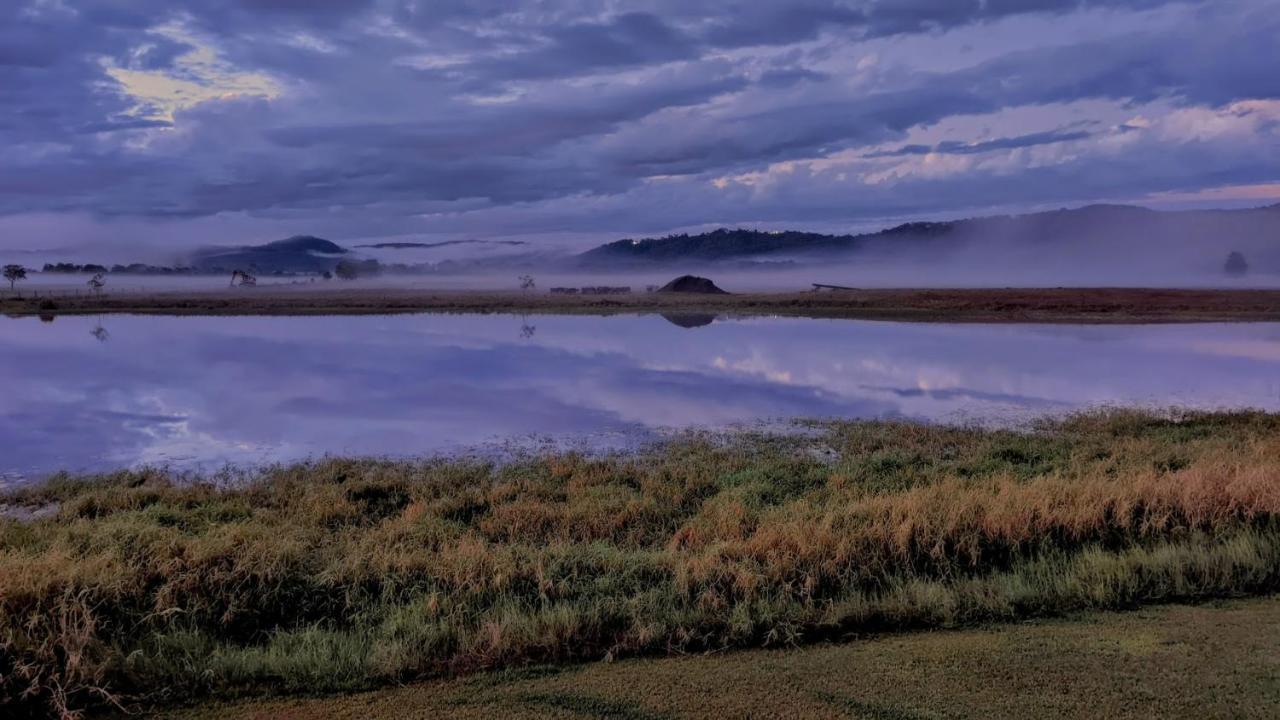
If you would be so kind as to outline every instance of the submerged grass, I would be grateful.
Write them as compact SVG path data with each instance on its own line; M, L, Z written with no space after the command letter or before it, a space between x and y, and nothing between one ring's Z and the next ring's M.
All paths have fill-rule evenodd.
M30 521L0 520L0 706L15 714L37 715L119 703L129 706L210 695L346 691L434 675L644 653L787 644L872 631L965 624L1154 602L1270 592L1280 588L1280 416L1256 413L1157 415L1109 411L1046 424L1031 434L886 422L822 423L802 435L691 436L651 450L600 459L562 453L503 465L444 460L405 462L336 459L269 470L247 484L230 487L177 481L156 470L57 480L7 497L9 504L58 505L57 515Z

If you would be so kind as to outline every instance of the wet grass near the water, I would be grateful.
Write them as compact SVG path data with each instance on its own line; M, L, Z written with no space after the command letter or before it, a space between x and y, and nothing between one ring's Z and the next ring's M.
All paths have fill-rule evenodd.
M157 712L158 716L195 720L397 720L437 717L467 719L630 718L808 718L868 720L985 720L989 718L1134 719L1273 718L1280 714L1280 597L1184 606L1158 606L1127 613L1091 613L1061 619L938 632L931 631L862 638L855 642L821 643L794 649L756 650L622 661L533 667L528 671L503 671L369 692L325 697L252 700Z
M91 478L64 478L5 497L7 504L58 509L52 516L0 520L0 704L13 716L112 706L143 708L213 696L347 692L436 676L569 662L744 647L785 646L863 633L953 626L1163 602L1268 593L1280 587L1280 416L1250 413L1157 416L1114 411L1050 423L1029 434L882 422L831 423L795 437L750 433L718 438L689 436L655 449L609 457L557 454L501 465L449 460L414 462L333 460L274 469L239 487L173 481L162 472L130 472ZM529 703L556 712L621 716L617 698L569 695L530 690ZM871 700L851 696L849 713L872 713Z

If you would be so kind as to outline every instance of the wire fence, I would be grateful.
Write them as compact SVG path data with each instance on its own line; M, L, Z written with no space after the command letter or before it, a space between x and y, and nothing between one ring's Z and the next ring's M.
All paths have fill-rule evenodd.
M134 293L157 291L157 288L140 285L115 285L99 290L76 288L50 287L29 286L25 288L19 286L13 289L6 286L0 289L0 299L11 298L34 299L47 298L47 299L106 296L111 294Z

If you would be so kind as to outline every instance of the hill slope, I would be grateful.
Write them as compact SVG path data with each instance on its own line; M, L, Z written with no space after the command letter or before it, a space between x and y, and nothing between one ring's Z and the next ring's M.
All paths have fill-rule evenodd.
M582 265L594 267L676 264L694 261L712 263L729 260L799 258L816 259L865 253L882 254L917 249L944 252L985 242L1007 247L1077 247L1083 252L1113 251L1123 247L1135 252L1158 253L1171 247L1204 249L1209 257L1225 256L1227 249L1239 249L1259 256L1269 264L1280 265L1280 205L1253 209L1167 212L1122 205L1096 205L1016 216L997 216L939 222L912 222L869 234L837 235L793 231L773 232L724 228L696 235L683 234L651 239L625 239L599 246L577 256Z
M348 253L347 249L330 241L312 236L295 236L290 238L255 246L205 248L195 253L190 261L193 266L202 269L222 268L226 270L241 269L262 272L320 272L332 269L338 258L334 257Z

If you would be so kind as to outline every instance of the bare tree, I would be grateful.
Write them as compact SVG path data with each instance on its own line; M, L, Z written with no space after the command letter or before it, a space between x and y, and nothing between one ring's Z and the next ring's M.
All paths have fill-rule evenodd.
M522 291L526 292L535 288L536 286L534 277L528 274L519 276L520 286Z
M106 283L105 277L103 273L96 273L91 279L87 281L87 284L94 293L96 295L100 295Z
M21 265L15 264L4 265L3 272L4 278L10 282L11 287L11 291L16 290L16 282L27 278L27 269Z

